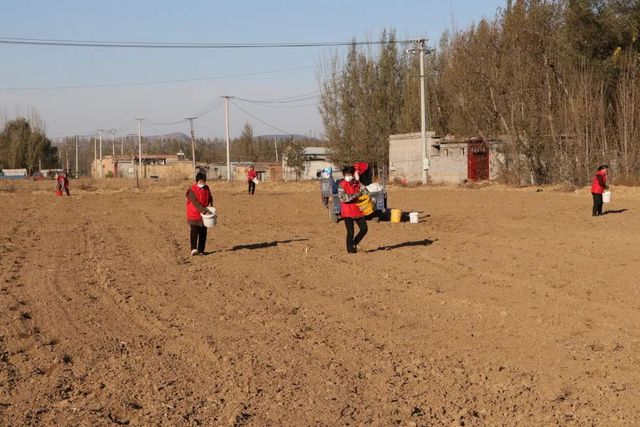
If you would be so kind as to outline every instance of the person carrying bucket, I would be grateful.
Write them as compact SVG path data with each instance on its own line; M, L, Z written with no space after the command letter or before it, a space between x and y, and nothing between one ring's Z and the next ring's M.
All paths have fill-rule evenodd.
M608 165L605 164L598 167L598 170L593 179L591 190L593 201L592 216L598 216L602 215L603 203L603 194L609 187L607 181Z
M257 174L253 165L250 165L248 169L246 175L247 173L248 187L248 194L253 195L255 192L256 182L257 178Z
M207 229L204 225L201 214L206 214L210 211L206 208L213 205L213 197L209 188L206 184L206 176L203 172L198 172L195 178L195 183L186 191L186 207L187 221L190 226L190 240L191 256L198 255L204 255L207 236Z
M368 229L366 221L365 214L358 205L359 198L364 195L369 195L366 187L359 182L355 177L355 168L352 166L342 167L342 172L344 179L338 184L338 196L341 202L341 216L345 224L347 233L346 240L347 253L356 253L358 244L360 243L367 233ZM359 230L358 234L354 237L354 222L358 224Z

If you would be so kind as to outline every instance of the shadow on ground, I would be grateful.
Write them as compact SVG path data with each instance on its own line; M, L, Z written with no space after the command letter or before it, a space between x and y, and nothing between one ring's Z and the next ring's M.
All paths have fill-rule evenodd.
M423 239L425 240L422 240L405 242L393 245L383 246L379 247L375 249L366 251L367 252L385 251L403 248L408 247L429 246L438 240Z
M250 250L265 249L263 248L275 247L281 244L288 244L294 242L308 241L310 239L293 239L276 241L257 243L241 245L237 245L226 251Z

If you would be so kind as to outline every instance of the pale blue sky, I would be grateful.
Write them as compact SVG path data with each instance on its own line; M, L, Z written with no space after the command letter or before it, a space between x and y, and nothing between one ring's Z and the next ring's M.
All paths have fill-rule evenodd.
M50 135L90 133L96 129L118 127L137 117L142 117L158 122L175 121L194 114L218 97L225 94L254 99L277 99L313 92L318 89L317 65L335 49L327 48L215 50L156 50L0 45L0 111L10 116L35 108L44 120ZM0 37L89 40L169 42L314 42L377 39L384 28L396 28L399 39L428 38L435 44L443 31L454 25L461 29L483 17L493 17L505 0L407 0L403 1L359 0L247 0L225 1L114 0L108 1L84 0L0 0ZM243 104L246 110L265 121L291 133L322 134L321 120L316 107L280 108ZM157 81L224 76L294 68L307 68L245 77L143 86L45 90L1 90L8 88L95 85L117 83ZM224 111L220 107L194 122L198 136L222 136L224 131ZM256 134L279 133L230 106L231 136L238 135L244 122L252 123ZM143 134L188 130L186 123L170 126L145 126Z

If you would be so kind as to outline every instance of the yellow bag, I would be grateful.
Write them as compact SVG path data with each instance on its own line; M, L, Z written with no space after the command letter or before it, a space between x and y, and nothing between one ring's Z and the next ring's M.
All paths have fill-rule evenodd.
M373 203L370 196L367 194L363 195L361 195L357 200L356 204L362 213L366 216L367 216L374 212L374 208Z

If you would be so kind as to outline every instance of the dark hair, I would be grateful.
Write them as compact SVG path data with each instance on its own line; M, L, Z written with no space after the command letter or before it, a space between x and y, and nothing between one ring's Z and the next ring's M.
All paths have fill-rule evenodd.
M343 166L341 169L343 175L349 174L353 175L355 172L355 168L352 166Z
M605 169L607 169L610 167L606 164L602 165L598 167L598 171Z
M195 180L197 182L201 180L207 181L206 180L206 174L202 172L198 172L196 175Z

